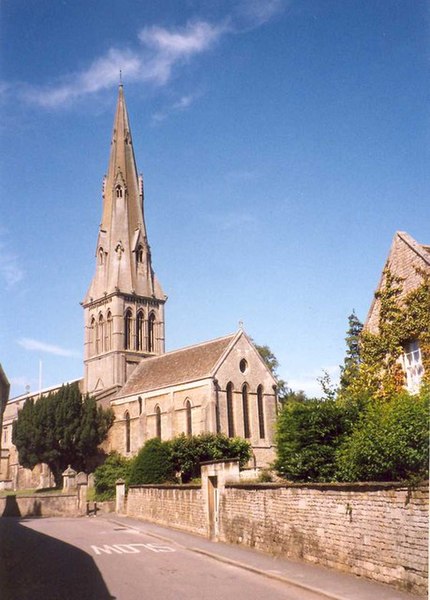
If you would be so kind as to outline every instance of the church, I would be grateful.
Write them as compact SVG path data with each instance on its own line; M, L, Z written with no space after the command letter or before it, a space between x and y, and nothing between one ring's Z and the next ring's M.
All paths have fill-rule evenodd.
M165 306L167 298L154 272L144 217L144 188L142 176L138 173L122 83L118 93L107 173L103 181L103 207L96 245L95 272L82 303L84 314L84 374L80 384L82 391L95 397L104 407L111 406L116 417L104 447L107 452L115 450L126 456L134 456L148 439L155 437L166 440L182 433L197 435L204 432L223 433L230 437L241 436L251 443L253 454L252 466L264 467L274 460L274 426L277 410L276 381L243 328L229 335L170 352L165 352ZM0 479L12 479L15 487L34 487L46 485L48 475L45 466L36 467L33 473L18 466L17 453L11 441L12 423L28 397L38 398L41 394L57 390L60 386L21 396L7 403L3 423L3 449L0 464Z

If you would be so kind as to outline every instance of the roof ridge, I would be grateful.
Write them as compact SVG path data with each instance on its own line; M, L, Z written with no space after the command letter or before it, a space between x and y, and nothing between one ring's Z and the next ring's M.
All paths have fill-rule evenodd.
M411 236L411 235L404 231L397 231L396 234L402 241L408 245L411 250L412 250L419 256L428 264L430 265L430 257L426 256L426 250L423 251L426 245L421 244Z
M218 342L224 340L235 337L237 332L230 334L209 340L201 342L166 352L165 353L155 357L150 358L160 358L163 356L188 350L212 343Z

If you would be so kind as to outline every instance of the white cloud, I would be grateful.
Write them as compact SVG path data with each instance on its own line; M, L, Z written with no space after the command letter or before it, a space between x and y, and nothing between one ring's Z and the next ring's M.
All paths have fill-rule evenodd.
M139 34L140 45L133 50L127 49L112 48L104 55L94 60L88 68L82 72L73 74L57 84L36 88L28 86L23 88L22 95L26 100L47 108L53 108L66 105L82 97L105 89L118 83L120 70L126 82L144 81L163 86L171 79L173 66L188 60L195 55L209 50L220 37L229 30L226 24L212 24L202 21L188 22L184 28L170 30L156 26L144 28Z
M171 79L174 68L196 56L208 51L226 34L239 34L262 25L281 12L289 0L241 0L233 6L230 15L220 22L212 22L197 19L188 21L183 27L169 28L154 25L143 28L138 34L138 38L133 45L126 48L112 47L103 55L93 60L87 69L67 75L51 85L35 87L28 85L15 86L25 100L46 108L55 108L67 105L78 99L118 84L120 69L126 82L146 82L161 86L166 85ZM163 111L154 120L164 120ZM4 82L5 91L10 85Z
M6 243L0 239L0 276L4 283L7 290L13 289L24 277L24 272L20 265L18 256L8 251ZM0 236L4 236L7 232L4 230L0 230Z
M236 11L237 15L236 21L239 28L255 29L269 21L277 15L284 11L286 5L290 4L292 0L241 0L237 5Z
M73 350L66 349L61 347L43 342L28 338L23 338L18 340L18 344L27 350L34 351L51 354L58 356L69 357L80 357L80 353Z
M200 94L190 94L182 96L179 100L168 106L162 110L158 111L152 115L152 120L155 124L163 121L168 118L170 114L188 109L195 101L196 99L200 97Z

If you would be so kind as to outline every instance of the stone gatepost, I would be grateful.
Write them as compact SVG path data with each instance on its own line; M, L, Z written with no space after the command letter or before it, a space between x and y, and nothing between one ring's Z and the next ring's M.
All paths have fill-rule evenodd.
M67 469L62 473L63 479L63 492L67 493L75 489L76 485L76 479L77 473L73 468L72 470L71 465L69 465Z
M239 481L239 459L232 459L230 460L220 460L201 463L202 494L206 508L207 522L207 537L218 542L219 534L220 508L220 499L224 491L226 483L234 483Z
M78 513L81 515L85 515L87 511L87 502L88 482L88 478L87 473L81 472L76 475L76 483L78 491Z
M117 514L126 514L126 502L125 481L122 479L118 479L116 482L116 501L115 510Z

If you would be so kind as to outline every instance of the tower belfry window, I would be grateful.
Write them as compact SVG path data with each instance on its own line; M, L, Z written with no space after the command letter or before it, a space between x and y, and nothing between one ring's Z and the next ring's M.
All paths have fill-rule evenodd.
M132 339L132 312L129 308L126 312L124 319L124 348L127 349L131 349Z
M155 317L154 313L151 313L148 319L148 351L150 352L154 352L155 350Z
M144 316L143 311L139 311L137 315L136 324L136 350L140 351L144 350Z

